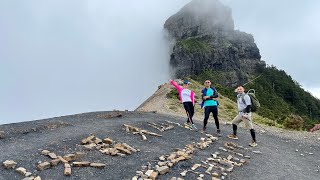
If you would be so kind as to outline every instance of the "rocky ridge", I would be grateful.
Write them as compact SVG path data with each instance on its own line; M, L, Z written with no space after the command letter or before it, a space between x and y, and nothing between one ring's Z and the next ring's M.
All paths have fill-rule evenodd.
M224 85L231 86L247 81L257 70L258 66L265 66L265 62L261 60L261 55L252 35L241 31L235 30L231 9L223 4L218 0L193 0L165 22L164 27L168 32L171 39L175 41L170 60L170 64L175 70L175 74L177 78L188 76L198 75L206 70L211 70L218 71L226 77L223 83Z

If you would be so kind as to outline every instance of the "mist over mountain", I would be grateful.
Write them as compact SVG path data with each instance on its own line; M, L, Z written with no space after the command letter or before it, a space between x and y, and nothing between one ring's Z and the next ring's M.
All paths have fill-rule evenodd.
M163 23L171 15L178 11L188 1L184 0L168 0L154 1L144 0L134 1L130 0L120 1L116 0L82 1L75 0L69 1L58 0L53 1L30 0L32 1L0 1L0 80L1 84L0 93L0 124L21 121L45 118L69 114L103 110L126 109L132 110L147 98L157 89L158 85L166 81L169 77L169 45L163 35Z
M235 22L235 28L243 31L252 33L259 47L262 59L267 61L268 64L272 64L287 72L305 88L310 91L320 99L320 79L316 78L318 75L318 69L320 66L320 53L317 49L320 44L320 26L317 21L320 17L320 1L312 1L270 0L266 1L248 0L221 0L224 4L232 8L233 17Z
M223 77L222 84L230 87L245 83L256 73L258 68L265 66L265 62L261 60L261 55L252 35L244 32L239 31L234 29L234 22L232 16L231 9L217 0L193 0L182 8L180 11L169 18L164 25L164 28L167 29L172 39L176 40L170 60L170 63L174 69L176 77L182 78L182 77L198 75L207 70L218 71Z

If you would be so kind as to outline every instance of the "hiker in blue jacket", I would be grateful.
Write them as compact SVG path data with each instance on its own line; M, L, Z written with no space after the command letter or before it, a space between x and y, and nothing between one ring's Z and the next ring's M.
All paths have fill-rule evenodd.
M210 80L206 80L205 83L205 87L202 91L202 100L201 108L204 107L204 121L203 130L205 133L210 113L212 113L214 118L217 130L217 135L220 136L221 136L221 132L219 127L218 110L218 104L217 97L218 99L218 94L217 90L213 87L211 87L211 82Z

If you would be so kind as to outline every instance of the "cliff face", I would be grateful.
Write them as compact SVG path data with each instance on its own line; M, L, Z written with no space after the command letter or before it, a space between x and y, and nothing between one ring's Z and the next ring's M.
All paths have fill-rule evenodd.
M175 69L175 75L179 78L186 76L196 75L206 70L210 70L219 71L227 77L223 85L232 86L239 84L244 83L251 75L255 73L257 65L265 66L264 62L260 60L261 58L259 51L255 43L252 35L240 31L234 30L234 23L232 16L231 9L227 7L217 0L194 0L185 6L176 14L170 17L165 23L164 27L175 41L170 61L171 66Z

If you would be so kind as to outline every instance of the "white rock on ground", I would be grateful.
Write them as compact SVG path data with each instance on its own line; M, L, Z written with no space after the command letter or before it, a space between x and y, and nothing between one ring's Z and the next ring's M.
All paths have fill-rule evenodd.
M16 169L16 173L17 172L22 175L25 176L25 175L27 171L25 168L21 167L20 167Z
M7 160L3 162L4 167L7 169L14 169L16 167L17 163L15 161L11 160Z

